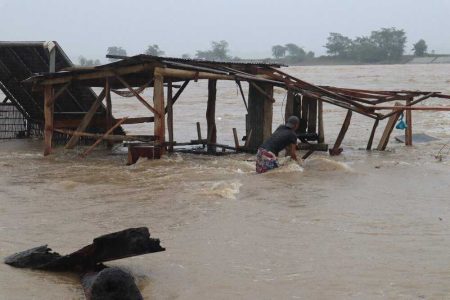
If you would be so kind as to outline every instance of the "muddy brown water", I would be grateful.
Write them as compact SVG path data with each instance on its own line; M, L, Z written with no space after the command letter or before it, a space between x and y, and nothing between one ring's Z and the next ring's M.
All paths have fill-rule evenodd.
M69 151L58 148L53 156L42 158L42 141L32 140L1 141L0 149L0 257L46 243L59 253L68 253L90 243L96 236L130 227L148 226L153 236L161 239L166 252L125 259L110 264L128 269L135 277L146 299L450 299L450 158L446 149L440 162L434 157L450 139L450 112L413 112L414 132L425 132L440 140L407 148L392 138L386 153L364 151L373 121L355 114L344 144L343 156L330 158L324 153L315 154L300 166L287 160L279 170L263 175L255 175L252 156L244 154L216 157L176 154L157 161L139 161L135 166L125 166L126 157L119 148L112 154L101 148L84 160L76 158L82 147ZM291 74L318 84L379 89L414 89L450 92L450 65L391 65L375 66L296 67L287 69ZM0 299L84 299L78 278L72 275L15 269L0 263ZM200 82L190 85L175 106L175 140L182 142L196 138L195 121L201 121L205 131L206 83ZM218 82L217 122L219 142L233 144L232 128L243 134L245 109L234 83ZM346 112L342 109L325 105L325 131L328 144L334 143ZM133 99L113 99L116 116L144 116L148 113ZM274 124L281 123L285 92L276 90L277 103L274 108ZM126 127L130 133L150 133L151 125ZM446 104L444 100L434 99L426 103L434 105ZM379 139L384 123L381 123L375 141ZM404 134L396 129L393 136Z

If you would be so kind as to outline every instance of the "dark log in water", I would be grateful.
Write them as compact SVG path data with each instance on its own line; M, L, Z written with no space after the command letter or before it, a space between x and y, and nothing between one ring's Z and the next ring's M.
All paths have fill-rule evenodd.
M94 239L92 244L84 247L79 250L68 255L63 256L58 253L54 252L46 245L37 247L11 255L4 260L5 264L20 268L27 268L54 271L71 271L79 273L82 279L83 288L88 299L143 299L136 285L132 276L126 272L117 268L108 268L101 263L105 262L149 253L164 251L165 249L161 247L159 240L150 238L149 228L143 227L141 228L132 228L98 237Z

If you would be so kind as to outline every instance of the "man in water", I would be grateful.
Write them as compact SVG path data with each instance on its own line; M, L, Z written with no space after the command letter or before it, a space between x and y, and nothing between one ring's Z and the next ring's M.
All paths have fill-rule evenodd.
M256 165L256 173L264 173L279 166L277 158L279 152L289 146L289 152L292 159L297 160L296 152L297 140L296 130L298 129L300 121L298 117L294 116L290 116L285 125L279 126L272 136L265 141L260 147L257 152Z

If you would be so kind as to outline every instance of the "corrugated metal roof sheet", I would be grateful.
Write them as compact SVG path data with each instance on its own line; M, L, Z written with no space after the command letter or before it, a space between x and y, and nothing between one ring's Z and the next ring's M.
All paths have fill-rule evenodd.
M48 43L44 42L0 42L0 88L4 94L10 97L11 99L27 118L38 120L43 120L43 92L36 91L32 91L32 86L22 82L37 73L43 73L49 71L50 58L49 57ZM55 112L62 114L67 113L86 112L90 107L96 98L96 94L90 88L77 86L70 86L58 99L55 105ZM70 60L59 45L55 42L53 42L56 47L56 58L55 60L56 70L59 70L74 66ZM105 112L104 107L100 107L99 112Z

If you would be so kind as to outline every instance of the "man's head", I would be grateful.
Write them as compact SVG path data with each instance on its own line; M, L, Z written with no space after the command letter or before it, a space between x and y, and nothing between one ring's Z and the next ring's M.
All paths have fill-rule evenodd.
M289 129L290 128L295 131L298 129L300 121L298 117L296 116L291 116L287 119L286 124L286 125Z

